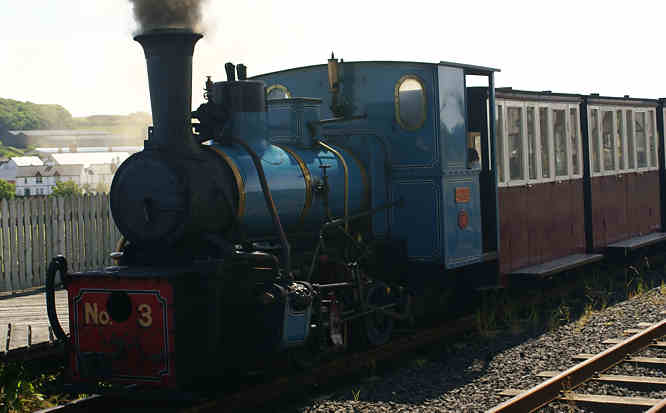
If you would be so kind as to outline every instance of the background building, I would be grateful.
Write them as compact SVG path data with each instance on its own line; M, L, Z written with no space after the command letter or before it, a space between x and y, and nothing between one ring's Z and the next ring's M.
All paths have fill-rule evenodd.
M47 155L43 162L38 156L13 157L8 161L0 165L0 178L16 184L16 196L50 195L58 181L72 181L82 188L85 193L108 192L115 172L121 163L130 156L130 152L73 152L71 153L52 153Z
M44 165L43 161L38 156L21 156L17 157L13 157L6 162L0 164L0 178L9 182L15 183L17 177L20 169L32 167L40 167Z

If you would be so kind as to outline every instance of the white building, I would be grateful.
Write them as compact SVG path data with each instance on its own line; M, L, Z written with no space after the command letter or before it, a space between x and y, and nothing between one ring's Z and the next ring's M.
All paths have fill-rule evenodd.
M79 167L80 174L78 179L71 179L78 183L86 192L108 191L110 187L115 172L122 162L130 156L130 152L73 152L71 153L56 153L50 154L46 162L47 165L52 165L58 170L64 167L74 168ZM70 169L67 173L75 173L75 170Z
M0 165L0 178L11 183L15 183L18 175L23 168L27 168L31 171L33 171L34 167L39 167L44 165L41 159L36 156L23 156L19 157L14 157Z
M131 154L144 150L143 146L113 146L103 147L99 146L97 147L38 147L34 150L41 156L46 156L50 154L57 153L89 152L127 152Z
M51 193L53 187L60 178L58 173L52 167L44 166L24 166L18 168L15 182L16 186L16 196L47 195ZM49 167L50 171L46 170Z
M49 154L45 164L63 165L82 165L87 168L91 165L114 164L118 165L131 155L127 152L111 152L106 151L102 152L78 152L56 153Z
M127 152L89 152L81 153L75 152L73 153L58 153L50 154L44 163L37 157L15 157L0 166L0 178L16 183L16 196L50 195L58 181L73 181L86 192L108 192L115 172L120 164L131 155Z

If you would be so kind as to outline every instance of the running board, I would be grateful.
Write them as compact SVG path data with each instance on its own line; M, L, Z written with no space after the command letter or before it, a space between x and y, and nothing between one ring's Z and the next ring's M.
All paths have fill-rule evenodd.
M600 261L605 257L601 254L574 254L545 263L522 268L511 272L510 275L515 275L540 278L545 278L552 275L572 269L588 264Z
M666 241L666 233L658 232L647 234L647 235L636 237L610 244L606 248L611 252L617 252L626 256L632 251L641 248L665 241Z

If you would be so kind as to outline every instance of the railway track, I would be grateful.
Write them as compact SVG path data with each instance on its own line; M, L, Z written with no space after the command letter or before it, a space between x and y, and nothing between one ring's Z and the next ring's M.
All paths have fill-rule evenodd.
M304 387L315 385L324 385L338 379L374 368L379 362L390 360L448 337L458 336L476 328L474 316L466 316L452 322L426 330L419 330L412 334L402 336L383 346L365 351L343 355L328 362L315 366L307 371L279 377L261 384L244 386L242 390L228 394L223 394L203 400L197 400L190 402L178 402L147 398L135 399L135 392L124 396L119 394L107 395L96 395L63 405L40 411L41 413L50 412L69 412L92 411L98 412L133 411L145 411L149 408L155 409L159 407L160 411L183 412L195 413L245 411L262 408L269 403L302 394Z
M632 363L636 365L662 368L666 367L666 358L656 357L643 357L638 354L649 348L666 349L666 342L658 340L666 335L666 319L652 325L638 325L646 328L626 330L624 334L634 334L625 339L612 339L602 342L612 346L597 354L580 354L573 356L574 360L582 360L577 364L563 372L549 371L540 372L537 376L549 379L527 390L511 389L504 389L500 395L513 397L486 412L488 413L533 412L555 401L559 401L574 405L582 405L596 410L613 411L647 411L651 412L666 411L666 399L662 400L645 397L627 397L579 393L574 390L589 382L596 381L626 386L641 387L649 389L662 388L666 389L666 378L662 377L603 374L612 368L622 363Z
M303 390L316 385L323 386L354 374L367 372L379 363L400 357L412 351L440 341L445 338L456 336L476 330L477 322L474 315L468 315L461 318L433 328L416 331L396 337L387 345L361 352L342 355L335 359L302 372L267 380L259 384L243 385L240 391L228 391L204 400L199 399L178 403L170 402L163 406L164 399L138 400L121 395L97 395L68 404L49 409L43 412L96 411L145 411L149 407L161 406L160 411L188 412L229 411L244 411L262 408L276 402L285 402L306 397ZM576 284L568 282L540 294L532 295L523 303L527 306L542 303L548 298L565 296L576 289ZM653 343L654 339L650 339L647 344L666 347L666 343ZM498 303L497 312L503 312L502 305ZM610 339L607 344L618 344ZM558 389L557 396L561 395L562 391ZM518 409L509 411L528 411ZM574 393L568 392L569 397ZM666 335L666 325L664 329Z

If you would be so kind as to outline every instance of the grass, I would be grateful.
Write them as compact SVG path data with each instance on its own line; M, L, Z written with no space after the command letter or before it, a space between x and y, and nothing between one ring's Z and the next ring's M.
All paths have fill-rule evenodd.
M594 313L596 313L592 304L587 304L583 313L576 322L576 331L578 332L582 330L589 320Z
M62 364L46 365L38 362L11 362L0 365L0 413L29 412L55 406L71 399L69 395L60 394L62 368Z
M573 327L579 330L583 329L594 315L612 305L624 300L641 296L654 288L658 288L660 293L653 299L662 303L666 301L666 281L662 278L666 271L665 257L657 255L649 257L636 258L630 265L605 262L584 271L571 272L562 276L562 280L567 277L575 283L576 287L564 296L548 298L548 289L531 291L523 289L513 291L500 291L482 297L481 304L477 307L475 315L476 328L480 336L491 339L501 331L519 334L528 329L534 332L556 329L565 324L574 323ZM536 294L544 294L544 298L539 304L525 303L525 298Z
M426 366L429 360L420 358L413 361L413 365L416 369L420 369Z
M487 338L494 336L497 329L497 317L496 308L492 308L488 307L482 308L481 307L476 310L475 314L475 318L477 330L480 335Z

